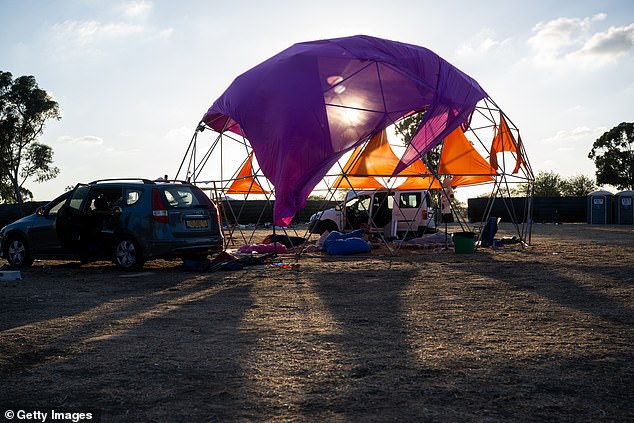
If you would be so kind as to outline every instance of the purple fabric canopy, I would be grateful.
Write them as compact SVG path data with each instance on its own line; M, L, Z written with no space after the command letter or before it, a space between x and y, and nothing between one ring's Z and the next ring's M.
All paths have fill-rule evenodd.
M436 145L472 113L477 102L487 96L477 82L429 50L418 46L365 36L349 37L296 44L240 75L213 104L202 119L207 125L220 132L228 130L243 135L249 140L264 174L275 187L274 219L276 225L287 226L297 211L301 209L313 188L344 153L411 112L426 110L420 129L401 160L397 173Z

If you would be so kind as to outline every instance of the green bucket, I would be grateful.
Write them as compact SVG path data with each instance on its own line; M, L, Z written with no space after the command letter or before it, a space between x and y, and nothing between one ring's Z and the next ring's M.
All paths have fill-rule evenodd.
M475 234L472 232L459 232L453 234L454 250L456 254L474 254L475 250Z

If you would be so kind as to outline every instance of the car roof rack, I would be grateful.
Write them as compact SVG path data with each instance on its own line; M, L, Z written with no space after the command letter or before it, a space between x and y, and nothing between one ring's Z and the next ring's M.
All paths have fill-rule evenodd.
M192 184L191 182L184 180L179 180L175 179L171 180L162 178L158 178L154 180L152 180L145 178L108 178L106 179L101 179L90 182L89 185L101 183L116 182L123 182L127 181L132 182L141 182L147 184L170 183Z
M111 182L122 181L140 182L148 184L155 184L155 181L150 180L145 178L110 178L106 179L101 179L93 181L89 183L90 185L94 184Z
M161 179L156 181L156 182L173 183L189 184L192 185L193 183L189 181L183 180L174 179L172 180L163 180Z

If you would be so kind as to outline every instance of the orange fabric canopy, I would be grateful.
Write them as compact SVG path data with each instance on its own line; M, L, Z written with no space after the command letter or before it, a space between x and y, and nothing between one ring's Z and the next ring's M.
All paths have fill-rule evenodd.
M350 175L346 177L340 176L333 188L346 189L363 189L386 188L373 177L350 176Z
M442 187L438 179L432 176L409 176L406 181L399 185L396 189L402 190L413 189L426 189L424 190L433 189L441 189Z
M478 153L466 137L462 129L458 127L450 135L445 138L441 155L438 173L441 174L453 175L452 186L454 187L494 181L494 177L497 173L495 169Z
M389 144L386 131L384 130L369 141L365 147L357 146L343 168L343 173L348 177L339 176L333 186L337 188L385 188L373 176L389 178L400 161ZM440 184L427 168L422 161L416 160L397 176L408 176L408 180L402 185L397 188L401 189L406 183L409 189L422 188L420 189L441 188Z
M230 186L226 193L229 194L267 194L267 193L258 182L253 175L252 159L254 153L251 152L250 156L238 173L235 179Z
M520 150L518 142L516 141L505 120L503 115L500 113L500 122L495 136L492 142L490 150L490 163L493 168L498 170L499 166L497 159L497 153L505 151L516 153L516 164L512 173L516 174L524 163ZM521 143L521 139L518 134L519 143Z

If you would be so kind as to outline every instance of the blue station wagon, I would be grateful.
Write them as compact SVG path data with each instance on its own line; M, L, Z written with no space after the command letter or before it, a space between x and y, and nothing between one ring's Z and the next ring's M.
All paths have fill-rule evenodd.
M86 262L108 259L123 269L136 269L141 267L145 261L160 258L182 258L203 257L223 250L224 243L216 207L204 192L192 184L180 181L122 180L97 180L88 184L79 184L71 191L65 193L30 215L8 225L0 230L0 253L11 265L19 267L30 266L35 259L79 260Z

